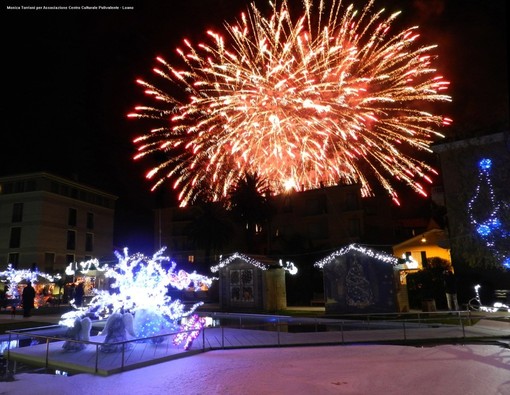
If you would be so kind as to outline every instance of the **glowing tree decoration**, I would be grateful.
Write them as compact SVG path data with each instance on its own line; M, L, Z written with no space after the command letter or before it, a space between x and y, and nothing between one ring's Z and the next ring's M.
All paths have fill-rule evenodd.
M485 158L478 163L479 171L478 182L473 197L468 203L468 210L471 223L479 237L483 240L488 249L493 253L498 262L505 268L510 269L510 251L504 247L504 242L510 238L509 224L507 215L510 211L509 202L498 201L495 195L491 177L492 160ZM503 217L506 221L502 221Z
M190 288L199 289L204 285L210 287L214 279L195 273L188 273L181 270L175 273L176 264L172 261L170 269L166 270L162 265L170 259L162 255L165 249L163 248L150 258L142 254L129 255L126 248L123 254L116 252L118 262L114 267L106 268L104 276L111 279L111 291L98 290L87 307L79 308L63 315L60 324L70 326L74 325L76 317L91 316L97 318L106 318L113 314L122 314L128 312L134 315L134 329L137 337L143 338L153 336L165 330L179 330L181 326L181 319L192 316L195 311L203 302L198 302L188 308L178 299L174 300L168 295L168 288L172 287L180 290ZM192 332L187 334L193 336Z
M183 347L188 350L193 341L199 334L205 323L205 319L197 316L198 315L194 315L187 319L184 323L181 328L181 332L175 336L174 340L174 344L178 345L179 344L184 343Z
M136 81L160 104L153 106L137 106L128 117L162 121L161 125L134 140L138 150L137 159L162 151L168 158L147 173L147 178L156 180L153 190L169 178L173 179L173 188L180 190L179 199L182 206L194 200L200 192L209 191L213 200L222 198L246 171L268 180L272 191L277 194L290 187L309 189L341 183L361 183L363 196L372 194L373 177L383 186L398 204L398 197L390 179L402 180L421 195L427 195L419 180L431 182L430 175L435 170L405 152L429 149L429 144L442 135L434 129L450 123L450 119L424 111L421 102L451 101L443 92L449 84L434 69L432 52L436 45L417 46L417 27L390 34L392 24L399 13L384 16L384 10L372 13L374 0L370 0L361 11L352 6L344 7L336 0L327 8L323 0L315 7L312 0L303 0L303 15L295 20L286 0L271 2L272 14L265 18L253 3L250 11L233 24L226 23L224 34L208 30L209 42L195 45L184 39L184 49L177 49L183 64L173 66L158 56L156 75L176 85L184 92L183 98L143 80Z
M346 295L346 301L347 305L362 308L373 304L374 298L370 288L370 283L364 274L362 265L355 258L347 273L346 280L346 286L347 290Z

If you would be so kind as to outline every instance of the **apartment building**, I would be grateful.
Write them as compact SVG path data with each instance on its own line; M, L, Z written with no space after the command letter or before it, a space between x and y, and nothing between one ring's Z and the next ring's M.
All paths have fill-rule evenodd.
M96 258L102 260L110 260L113 256L113 233L116 196L89 186L48 173L40 172L27 174L0 177L0 268L5 268L9 263L18 269L28 269L36 267L40 270L49 273L64 271L68 263Z

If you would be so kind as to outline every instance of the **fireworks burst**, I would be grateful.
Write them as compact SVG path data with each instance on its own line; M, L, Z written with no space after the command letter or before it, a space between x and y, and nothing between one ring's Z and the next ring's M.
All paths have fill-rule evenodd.
M384 10L374 13L372 0L360 12L352 4L345 8L339 0L333 0L329 7L321 0L316 9L312 0L303 0L303 15L297 19L292 18L287 0L272 4L272 13L267 19L252 3L250 11L233 24L225 24L225 36L208 30L209 44L194 45L184 39L184 50L177 50L183 62L181 69L158 57L160 68L153 69L157 75L177 85L185 95L183 100L145 81L137 80L147 94L162 103L158 107L138 106L128 117L153 119L163 121L161 126L134 140L138 150L135 160L162 151L167 158L147 173L147 178L156 180L153 190L169 178L173 180L173 188L180 191L179 198L182 206L192 201L205 189L214 201L223 197L244 173L255 173L269 181L273 192L278 193L289 187L308 189L342 183L360 183L364 197L372 193L372 182L376 179L398 203L397 194L391 180L402 180L420 194L427 195L419 180L431 181L429 175L435 172L431 167L402 151L430 150L429 145L442 136L435 129L448 124L450 119L421 110L420 102L451 101L443 92L449 84L432 67L434 45L417 47L416 41L419 36L416 26L391 35L390 28L398 13L384 17Z

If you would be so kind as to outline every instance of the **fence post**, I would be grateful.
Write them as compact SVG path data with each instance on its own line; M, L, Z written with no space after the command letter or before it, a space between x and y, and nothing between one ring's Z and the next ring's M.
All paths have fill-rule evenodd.
M45 363L45 367L46 371L48 369L49 357L49 337L46 341L46 354Z
M465 329L464 323L462 319L461 313L462 312L458 311L459 319L462 329L463 336L464 340L466 338Z
M96 350L95 367L95 372L97 375L98 371L98 367L99 353L99 344L96 343Z
M278 318L277 321L277 338L278 346L280 346L280 318Z
M205 332L206 328L204 325L202 332L202 341L203 345L202 347L202 351L205 352Z
M121 371L125 370L124 369L124 365L125 361L124 362L125 356L125 342L123 342L122 345L122 352L121 367Z
M224 328L222 325L221 330L222 337L221 335L222 340L222 344L221 345L222 349L224 349Z

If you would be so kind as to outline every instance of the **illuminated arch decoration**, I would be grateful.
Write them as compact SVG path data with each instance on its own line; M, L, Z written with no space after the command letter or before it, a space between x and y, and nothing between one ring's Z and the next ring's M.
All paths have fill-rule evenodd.
M474 195L468 203L468 211L471 224L479 238L484 242L486 246L492 253L500 264L507 269L510 269L510 252L505 250L499 246L499 242L510 237L510 232L507 225L502 220L502 212L506 207L508 211L508 203L498 200L495 194L491 178L492 160L484 157L478 164L479 171L477 184Z

